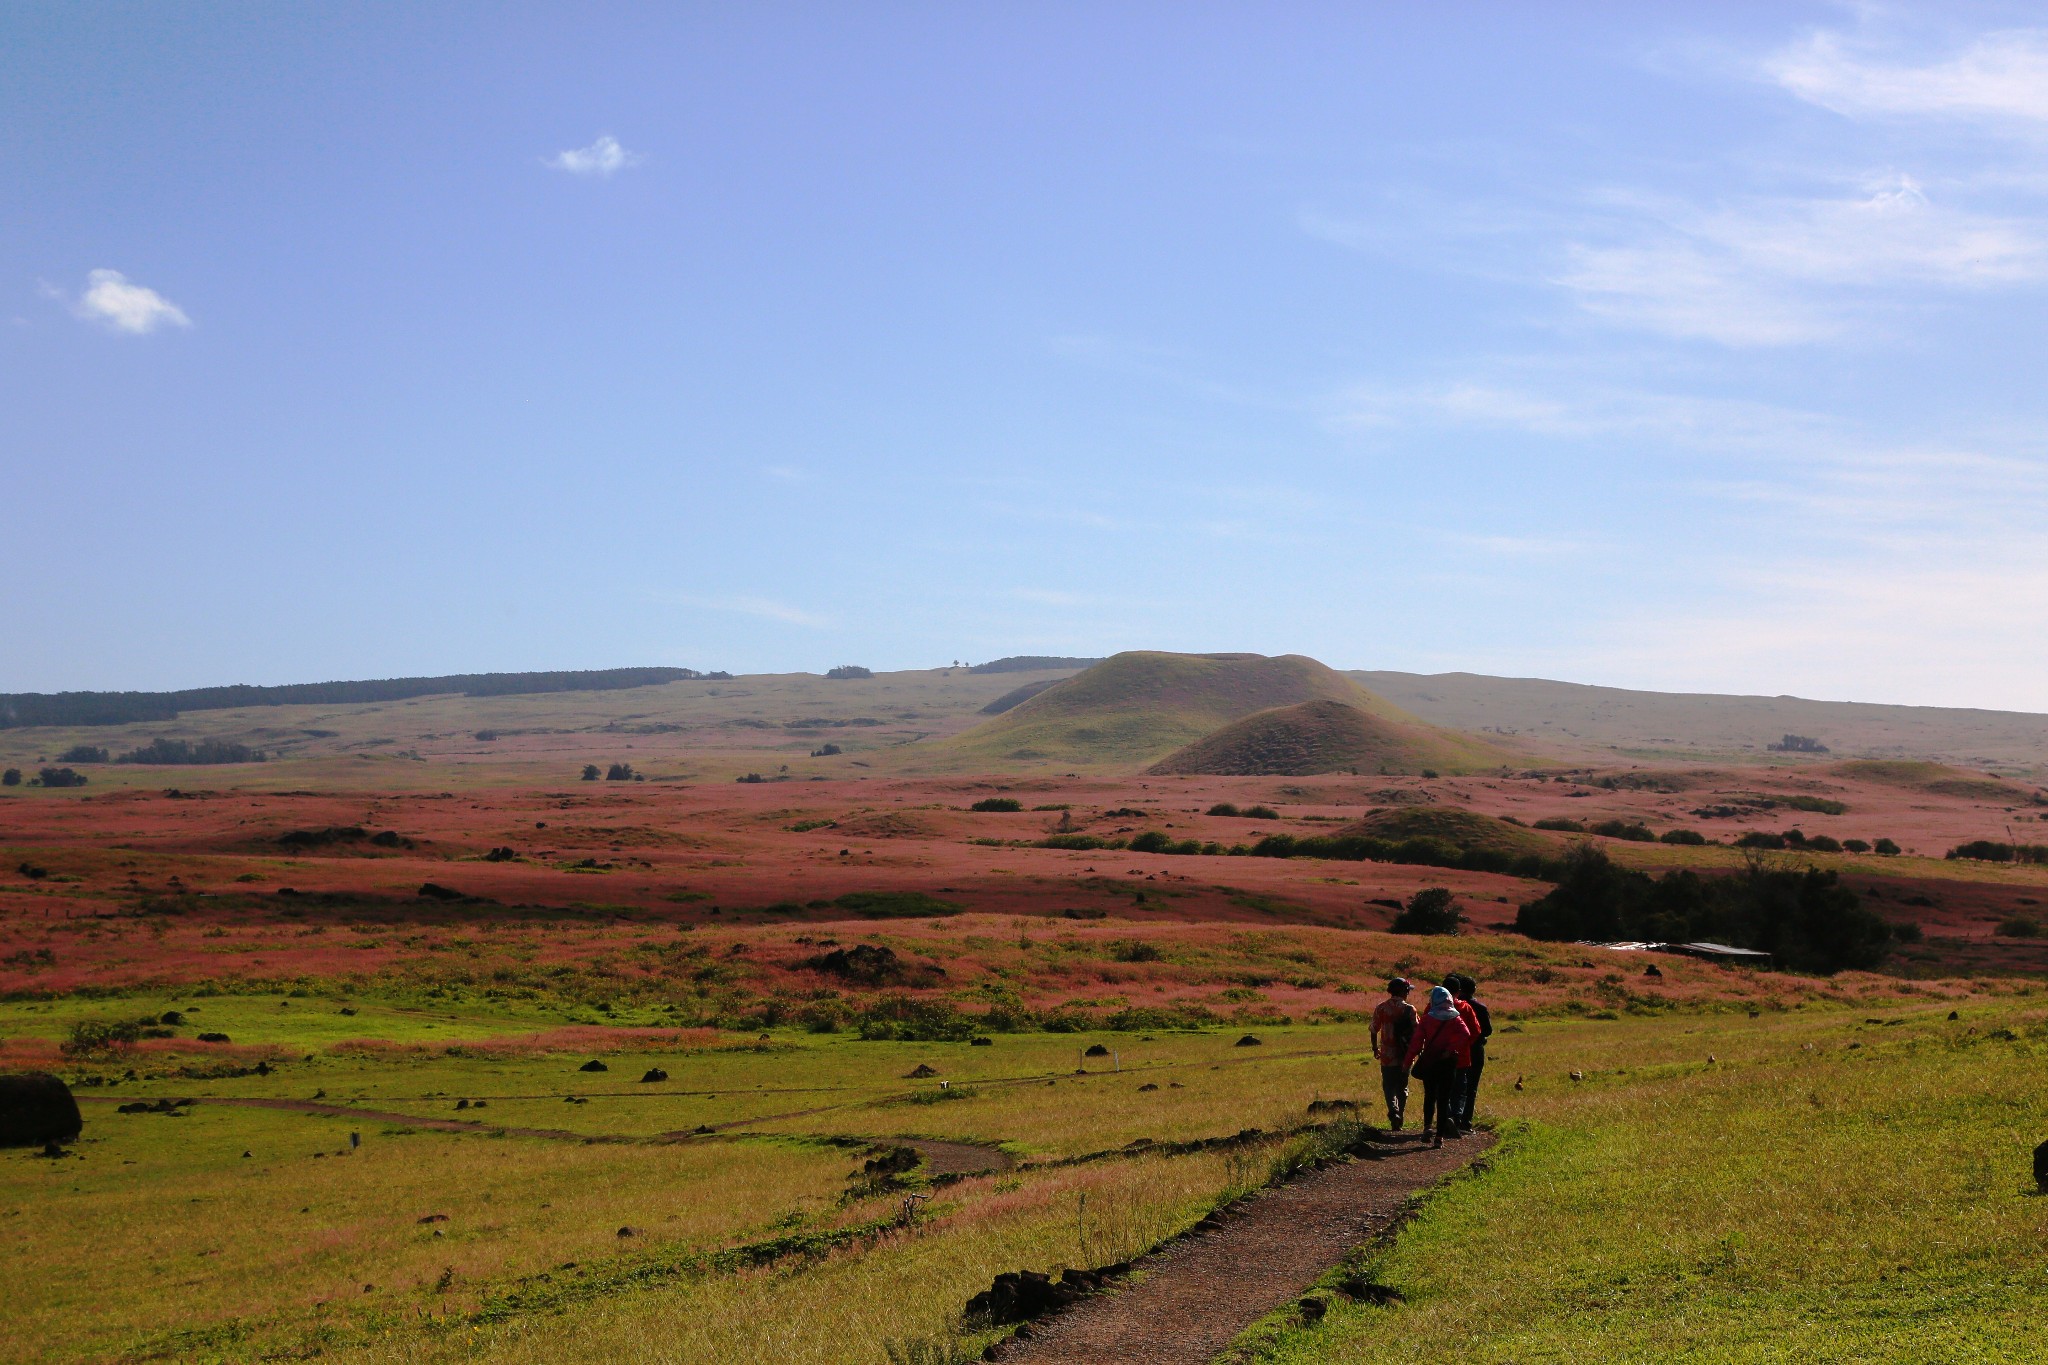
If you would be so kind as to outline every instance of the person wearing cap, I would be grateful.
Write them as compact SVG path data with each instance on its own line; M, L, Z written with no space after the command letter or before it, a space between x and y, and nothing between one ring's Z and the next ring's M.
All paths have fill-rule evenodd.
M1458 1073L1469 1065L1473 1033L1457 1006L1451 990L1441 984L1432 989L1428 1003L1412 1037L1406 1055L1414 1076L1423 1082L1423 1131L1434 1129L1431 1147L1441 1147L1444 1136L1459 1137L1455 1106L1459 1085Z
M1458 1073L1459 1088L1453 1108L1459 1129L1467 1135L1472 1131L1477 1091L1485 1064L1486 1043L1492 1032L1490 1010L1476 998L1477 981L1469 975L1461 973L1446 981L1453 991L1455 1002L1473 1035L1470 1051L1470 1065Z
M1417 1024L1417 1013L1407 997L1413 987L1406 978L1396 977L1387 983L1388 998L1376 1007L1371 1018L1371 1035L1373 1054L1380 1067L1383 1092L1391 1130L1397 1132L1403 1129L1409 1085L1407 1049Z

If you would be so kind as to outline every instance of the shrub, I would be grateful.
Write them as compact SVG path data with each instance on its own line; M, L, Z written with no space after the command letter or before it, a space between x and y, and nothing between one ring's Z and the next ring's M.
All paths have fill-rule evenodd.
M1570 852L1553 891L1518 912L1516 930L1534 938L1556 941L1592 940L1717 941L1768 952L1785 968L1823 973L1874 966L1883 958L1892 940L1892 926L1863 906L1856 892L1842 885L1834 870L1774 870L1755 862L1742 874L1704 878L1688 869L1656 878L1614 864L1597 845L1581 845Z
M123 764L169 766L235 764L265 761L266 754L242 744L219 740L203 740L195 742L157 737L148 744L121 755L113 761Z
M87 785L88 778L68 767L44 767L39 770L37 781L45 788L67 788Z
M1565 817L1547 817L1534 822L1533 828L1540 830L1574 833L1584 833L1586 827L1581 821Z
M2020 938L2029 938L2040 937L2042 930L2041 925L2034 919L2022 916L2016 916L2007 919L2000 924L1997 931L2000 936Z
M1707 842L1705 836L1698 832L1690 829L1674 828L1659 836L1659 841L1667 845L1704 846Z
M67 763L105 763L110 762L108 750L102 747L80 744L71 747L59 755L59 761Z
M1907 921L1903 922L1894 922L1891 926L1892 934L1895 941L1903 943L1921 943L1924 937L1921 925L1915 922Z
M8 768L0 773L0 786L12 787L22 785L22 774L20 768Z
M1174 841L1162 832L1155 830L1147 830L1133 837L1128 844L1130 851L1144 853L1168 853L1172 851Z
M1893 840L1889 838L1880 838L1875 841L1874 850L1877 854L1884 856L1895 856L1901 852L1900 846Z
M630 781L635 779L635 771L629 763L613 763L606 769L605 780L610 781Z
M1391 924L1392 932L1421 935L1458 935L1465 920L1464 914L1456 908L1453 894L1448 888L1432 887L1416 892Z
M1080 851L1104 849L1120 849L1126 846L1124 841L1080 833L1054 833L1038 841L1036 847Z
M1593 825L1590 832L1605 837L1638 842L1650 842L1655 840L1655 834L1646 825L1618 820L1608 820Z
M1748 831L1736 840L1736 847L1746 849L1782 850L1787 847L1788 839L1783 835L1761 831Z
M1154 944L1141 940L1118 940L1110 945L1110 954L1113 959L1120 962L1131 963L1153 962L1162 960L1162 954Z
M1266 820L1276 820L1280 818L1278 812L1272 808L1264 805L1255 805L1243 809L1240 813L1243 818Z
M855 680L873 678L872 669L855 665L841 665L828 670L824 676L830 680Z
M969 810L975 812L1019 812L1023 810L1022 802L1016 798L1000 797L989 797L970 804Z
M810 752L811 757L823 757L840 755L843 751L841 747L836 744L827 742L819 748Z
M1217 803L1207 810L1207 814L1211 816L1226 817L1235 817L1240 815L1240 809L1233 803L1225 801Z
M601 770L596 764L586 764L582 770L581 775L581 780L588 781L595 781L601 778Z
M122 1052L132 1046L142 1035L142 1021L94 1019L75 1020L60 1048L64 1055L78 1057L96 1057Z
M1854 838L1842 841L1842 846L1847 852L1859 854L1871 851L1871 845L1863 840Z
M1832 815L1840 815L1847 812L1848 807L1841 801L1806 795L1784 795L1776 798L1777 802L1794 809Z
M1965 859L1998 862L2033 861L2023 856L2024 847L1990 840L1974 840L1950 849L1944 857L1949 860Z
M1809 836L1804 840L1803 847L1811 851L1829 853L1841 852L1843 847L1840 842L1830 836L1824 835Z

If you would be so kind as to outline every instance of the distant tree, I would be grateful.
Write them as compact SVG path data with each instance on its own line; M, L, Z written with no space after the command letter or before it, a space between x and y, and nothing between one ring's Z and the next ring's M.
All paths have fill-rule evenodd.
M1233 803L1225 801L1217 803L1207 810L1207 814L1211 816L1226 817L1235 817L1240 815L1240 808Z
M0 786L12 787L22 785L22 771L18 768L7 768L4 773L0 773Z
M1023 808L1020 800L1006 797L989 797L972 803L969 809L975 812L1020 812Z
M596 764L588 764L582 769L581 780L588 781L595 781L601 778L601 770Z
M1697 831L1681 828L1673 828L1658 837L1660 842L1670 845L1701 846L1707 842L1706 837Z
M1871 851L1871 845L1866 841L1854 838L1842 841L1842 845L1845 850L1852 853L1865 853Z
M841 665L828 670L824 677L831 680L854 680L871 678L873 674L871 669L855 665Z
M840 746L833 743L827 743L815 750L811 751L810 757L822 757L840 755L843 751Z
M59 755L59 761L66 763L109 763L109 752L106 748L80 744L71 747Z
M1825 754L1831 751L1816 738L1787 733L1780 741L1767 746L1770 751Z
M1893 840L1889 838L1880 838L1875 841L1874 850L1877 854L1885 856L1896 856L1902 851L1899 845Z
M122 764L172 766L234 764L265 761L264 752L239 743L209 739L196 742L158 737L146 745L123 754L113 761Z
M610 765L605 774L605 781L629 781L634 779L635 775L634 771L630 764L622 763L615 763Z
M1459 933L1465 920L1464 914L1455 907L1453 891L1442 887L1430 887L1417 892L1395 918L1391 926L1392 932L1422 935L1453 935Z
M44 767L39 770L38 779L41 785L47 788L66 788L87 785L87 778L68 767Z

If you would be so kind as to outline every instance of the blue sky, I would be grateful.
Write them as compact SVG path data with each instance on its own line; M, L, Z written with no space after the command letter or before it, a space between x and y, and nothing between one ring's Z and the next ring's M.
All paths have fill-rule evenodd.
M118 688L652 663L757 671L914 667L1021 652L1093 654L1134 647L1307 652L1338 666L1481 671L1623 685L2048 710L2048 315L2048 31L2036 6L905 4L720 6L7 5L0 17L0 689Z

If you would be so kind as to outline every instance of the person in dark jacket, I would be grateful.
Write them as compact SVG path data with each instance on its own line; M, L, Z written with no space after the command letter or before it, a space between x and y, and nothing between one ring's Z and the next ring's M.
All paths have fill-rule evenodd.
M1476 980L1468 975L1459 974L1448 980L1461 1011L1474 1034L1470 1052L1470 1065L1459 1073L1459 1088L1454 1107L1454 1116L1461 1132L1468 1134L1472 1131L1478 1089L1486 1058L1486 1042L1493 1032L1488 1008L1476 998Z
M1403 1130L1409 1087L1407 1048L1417 1024L1417 1012L1407 998L1413 986L1406 978L1394 977L1387 985L1388 998L1374 1010L1371 1021L1371 1037L1374 1056L1380 1065L1383 1093L1391 1130L1397 1132Z
M1427 1009L1419 1021L1406 1056L1415 1077L1424 1083L1423 1130L1435 1129L1431 1147L1441 1147L1443 1138L1459 1136L1454 1106L1460 1083L1458 1073L1469 1064L1473 1035L1450 990L1441 984L1432 990Z

